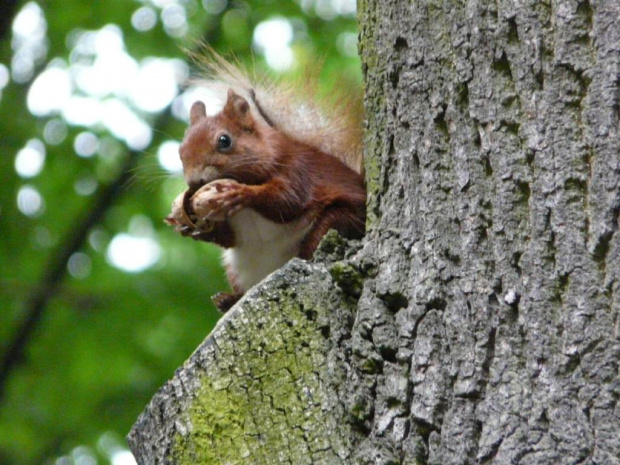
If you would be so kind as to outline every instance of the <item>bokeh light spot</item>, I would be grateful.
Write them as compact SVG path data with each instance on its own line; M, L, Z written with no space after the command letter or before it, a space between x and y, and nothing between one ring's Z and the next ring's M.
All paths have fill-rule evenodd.
M24 185L19 190L17 196L17 205L19 210L25 215L30 217L34 217L42 213L44 209L44 200L40 193L33 187L29 185Z
M88 196L94 193L97 189L98 183L95 177L91 176L87 176L79 178L75 181L74 185L74 189L78 195L84 196Z
M113 453L111 459L112 465L136 465L136 462L131 452L127 450L121 450Z
M110 264L117 268L130 273L137 273L145 270L153 266L159 261L161 254L161 250L159 245L155 239L148 237L136 237L125 233L121 233L114 236L109 245L107 251L107 258Z
M77 135L74 141L74 149L77 155L81 157L87 158L93 156L97 152L99 145L99 140L97 136L91 132L85 131Z
M62 143L65 139L67 135L67 125L62 119L56 118L48 121L45 125L43 133L44 138L47 143L51 145L58 145Z
M68 271L71 276L78 279L84 279L90 275L92 268L92 262L90 258L87 254L81 252L77 252L72 254L68 261L67 266Z
M8 68L8 67L3 64L0 63L0 90L4 89L8 84L10 80L10 74Z
M174 3L167 6L162 10L161 17L166 33L172 37L182 37L188 32L188 26L185 8L181 4Z
M72 85L69 73L66 69L62 69L58 67L53 67L47 69L38 75L28 91L27 100L27 105L30 112L37 116L45 116L61 110L67 103L72 93Z
M179 154L179 142L170 140L161 144L158 150L158 160L161 166L170 173L181 173L183 168Z
M130 90L130 95L133 102L141 109L148 112L159 112L169 105L177 94L176 70L172 60L152 59L148 59L143 62L139 69L132 87Z
M217 15L223 12L227 5L227 0L203 0L202 2L203 6L207 13L214 15Z
M134 28L138 31L143 32L153 29L157 22L157 15L154 9L146 6L136 9L131 18L131 23Z
M69 100L63 110L62 115L69 125L92 126L100 122L101 114L101 103L98 99L90 97L83 97L74 95Z
M147 147L150 143L152 135L150 126L140 119L128 106L118 99L107 99L102 106L102 123L118 138L125 141L129 148L136 150L141 150Z
M14 52L11 62L11 69L13 80L18 83L24 83L30 80L34 76L35 64L43 62L47 54L47 45L46 38L47 24L44 16L43 11L37 3L32 1L25 4L17 14L14 19L12 25L12 33L11 45Z
M345 56L353 57L357 56L358 51L357 46L357 34L352 32L344 32L338 35L337 42L337 47L340 53Z
M15 160L15 169L18 175L24 178L30 178L38 175L42 170L44 165L46 153L45 152L45 146L39 139L33 139L28 141L25 147L18 151Z
M40 7L37 3L32 1L25 4L15 17L12 26L12 32L23 41L29 38L41 38L45 36L46 30L46 24L42 9Z
M290 45L294 37L292 24L286 18L274 18L260 23L255 27L253 38L255 47L264 55L268 65L275 70L285 70L291 67L294 62L294 55Z

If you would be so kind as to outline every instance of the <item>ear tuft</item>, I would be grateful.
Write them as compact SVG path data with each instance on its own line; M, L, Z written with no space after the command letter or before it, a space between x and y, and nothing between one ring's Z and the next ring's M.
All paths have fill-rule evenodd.
M206 117L206 108L204 103L200 101L197 101L192 104L190 111L190 125L194 125L202 118Z
M231 89L228 90L226 107L228 107L229 111L231 110L239 117L246 115L250 109L249 104L245 99L236 93Z
M224 112L241 126L245 131L251 131L254 129L255 123L250 111L250 106L247 100L238 94L233 90L229 88L227 96L227 101L224 108Z

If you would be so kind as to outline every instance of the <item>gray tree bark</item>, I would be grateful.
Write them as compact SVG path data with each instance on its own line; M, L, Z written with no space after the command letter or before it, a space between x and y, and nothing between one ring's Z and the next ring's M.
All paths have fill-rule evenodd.
M620 464L620 321L620 239L617 233L620 208L620 4L615 0L589 1L432 1L362 0L359 5L362 59L366 83L367 136L368 230L363 243L348 248L331 234L312 265L296 260L247 295L153 400L130 434L130 445L140 463L545 464Z

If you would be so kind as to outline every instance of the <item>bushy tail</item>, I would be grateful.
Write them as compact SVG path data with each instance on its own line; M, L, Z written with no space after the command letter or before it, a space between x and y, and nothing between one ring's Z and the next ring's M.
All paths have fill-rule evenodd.
M250 74L241 64L229 62L206 45L197 52L191 52L190 55L201 68L203 76L193 82L206 89L224 104L227 92L231 88L249 102L255 115L289 136L338 158L358 173L363 173L362 137L363 133L363 110L361 90L356 86L342 85L328 96L321 95L318 90L318 73L315 69L301 82L282 82Z

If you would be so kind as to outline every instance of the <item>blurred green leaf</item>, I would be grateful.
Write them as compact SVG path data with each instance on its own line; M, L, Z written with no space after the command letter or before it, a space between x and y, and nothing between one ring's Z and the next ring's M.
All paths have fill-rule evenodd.
M96 455L101 464L111 460L113 452L123 448L123 438L155 391L166 381L210 331L218 317L209 296L227 288L216 247L181 237L163 223L174 197L185 189L182 178L169 174L159 164L157 152L162 141L182 139L186 124L173 116L168 108L160 116L139 111L129 97L115 96L155 130L152 143L139 155L136 166L111 206L72 257L59 287L55 289L25 346L24 360L10 373L0 405L0 463L25 465L52 462L61 455L72 461L85 454ZM45 19L46 29L32 32L30 40L41 34L44 53L35 58L32 76L21 83L12 78L0 92L0 234L0 352L3 358L24 318L29 299L44 285L42 280L61 247L92 208L99 193L113 182L130 153L126 144L102 124L86 127L69 123L57 112L41 118L31 114L27 105L28 92L37 75L54 65L73 74L79 65L89 65L73 51L79 37L113 24L119 28L127 55L140 64L153 57L185 59L183 50L193 48L198 41L206 41L222 53L234 52L236 57L271 73L260 51L252 48L255 26L273 18L287 18L295 32L291 47L299 64L312 67L324 61L323 77L328 85L334 73L360 82L359 59L342 48L343 37L355 37L355 16L318 12L313 1L267 1L173 0L169 2L114 0L95 2L72 0L53 0L38 4ZM158 244L161 255L156 265L138 273L127 273L109 264L108 246L118 234L131 232L141 228ZM15 169L15 155L33 139L44 142L45 159L42 172L30 178L19 177ZM43 203L38 212L29 216L18 209L18 195L26 185L38 193ZM15 75L18 66L16 42L10 37L0 43L0 62ZM97 153L89 157L76 155L75 140L86 131L99 142ZM133 25L140 9L147 26L152 19L155 24L139 32ZM30 1L18 5L18 12L37 4ZM84 89L73 92L86 98ZM113 96L101 96L102 103Z

